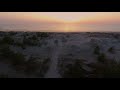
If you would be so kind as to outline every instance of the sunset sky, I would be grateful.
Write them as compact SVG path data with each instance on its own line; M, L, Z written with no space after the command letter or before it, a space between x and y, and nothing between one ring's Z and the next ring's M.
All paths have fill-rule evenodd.
M6 30L22 30L37 31L59 32L94 32L115 31L120 31L120 12L0 12L0 29L5 31Z

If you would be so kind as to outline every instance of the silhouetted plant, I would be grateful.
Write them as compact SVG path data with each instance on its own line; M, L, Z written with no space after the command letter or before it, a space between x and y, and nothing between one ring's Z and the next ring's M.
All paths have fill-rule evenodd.
M9 78L7 74L0 74L0 78Z
M66 35L66 38L69 38L70 36L71 35Z
M62 37L62 42L66 42L67 41L65 37Z
M119 39L119 34L116 34L112 36L116 39Z
M82 78L86 77L86 71L83 67L84 64L82 59L78 59L74 61L76 62L73 64L68 64L64 66L63 64L64 62L60 65L60 73L63 78Z
M36 35L42 39L50 36L49 35L49 34L45 32L39 32L35 33L38 34Z
M48 58L44 59L43 62L39 62L35 60L38 58L30 57L30 59L26 62L25 66L26 66L24 71L26 74L27 75L33 75L43 77L44 75L47 71L49 67L49 65L50 59Z
M58 44L58 40L55 40L54 42L57 46Z
M1 56L7 58L11 58L13 55L14 54L13 51L11 51L9 46L7 45L3 45L3 47L2 45L0 49L1 55Z
M15 45L22 48L22 49L26 49L25 43L24 45L22 42L15 42L14 45Z
M100 53L100 47L98 46L97 45L94 49L94 54L99 55Z
M21 43L21 48L24 49L26 49L26 46L22 44Z
M4 36L2 40L2 43L5 44L13 44L14 42L15 41L11 38L13 37L8 36Z
M46 73L49 68L50 62L51 61L50 58L46 58L46 60L45 58L42 64L43 64L44 73Z
M105 54L103 53L102 53L98 55L97 60L101 62L103 62L107 59Z
M50 58L45 58L43 62L44 65L49 63L50 62Z
M23 44L32 46L36 46L38 43L38 41L37 40L33 40L29 38L24 38L23 40Z
M13 31L9 32L9 35L13 36L17 34L17 32L11 32Z
M89 77L98 78L118 78L119 77L120 79L120 62L118 62L114 60L111 60L107 59L103 62L99 62L99 61L95 63L92 63L88 65L92 70L90 73Z
M49 43L45 41L44 42L43 44L46 45Z
M27 62L26 62L25 66L25 70L23 71L28 75L32 75L30 74L34 75L39 68L40 66L40 62L38 62L37 63L36 58L32 57L31 56Z
M109 52L113 54L114 52L115 54L115 48L113 46L109 48L108 51Z
M38 39L36 35L32 35L34 36L29 37L29 39L34 40L38 40Z
M41 64L41 66L39 70L39 73L37 73L37 76L43 77L48 70L50 65L51 60L49 59L51 58L45 58Z
M25 67L26 59L25 61L25 56L23 54L19 53L14 53L14 54L10 60L10 62L13 68L18 72L20 71L21 72L22 71L23 72Z

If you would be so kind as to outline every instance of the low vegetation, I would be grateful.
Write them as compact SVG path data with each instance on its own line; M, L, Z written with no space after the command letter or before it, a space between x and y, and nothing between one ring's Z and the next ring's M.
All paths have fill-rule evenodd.
M114 54L115 52L115 48L113 46L109 48L108 51L109 53Z
M49 37L49 34L46 32L37 32L36 35L42 39Z
M98 45L94 48L94 52L93 53L97 55L101 54L100 53L100 47Z
M1 44L10 44L10 45L14 43L14 40L11 36L7 35L8 36L4 36L1 41Z
M25 55L24 55L21 53L16 53L9 49L11 48L7 45L6 46L2 46L2 48L0 48L0 53L2 57L6 59L7 60L3 62L9 62L11 64L12 68L16 70L16 71L20 73L24 73L24 74L29 76L32 75L36 76L43 77L45 73L46 73L48 69L50 64L50 60L49 58L45 58L44 60L38 58L32 57L31 57L27 60L26 61Z
M59 69L59 71L60 75L64 78L85 78L86 76L86 71L83 67L84 63L84 60L80 59L78 59L74 60L74 63L72 64L66 64L65 65L64 60L68 60L64 58L63 63L62 61L59 65L58 63L59 67L58 65Z
M99 78L118 78L119 77L120 79L120 62L118 62L114 60L107 59L103 62L101 62L97 61L99 62L89 64L89 66L92 70L90 73L90 77Z
M33 36L31 37L27 38L29 37L24 37L23 42L24 45L33 46L39 45L38 44L38 39L35 37Z
M11 78L6 74L0 74L0 78Z
M107 59L106 55L104 53L100 53L97 57L97 60L100 62L105 62Z
M75 44L74 42L72 46L71 44L71 49L69 49L69 46L65 46L65 48L63 48L63 53L62 55L62 52L59 54L64 56L65 58L60 59L58 63L58 70L60 75L64 78L86 78L84 77L91 78L120 78L120 62L116 61L115 59L111 59L106 56L109 55L115 55L117 51L116 46L112 44L113 46L106 48L106 45L108 44L104 44L102 48L101 45L103 44L103 41L109 40L113 40L113 42L117 43L119 39L119 34L110 34L112 35L106 34L101 34L97 33L91 34L93 33L88 33L91 39L92 36L92 38L89 44L92 46L92 55L90 50L90 54L93 58L94 59L92 63L91 62L87 64L86 65L85 60L81 59L78 58L79 52L80 54L83 50L78 48L80 47L76 45ZM39 50L48 50L52 52L52 48L48 41L50 38L51 41L50 35L49 33L39 32L32 33L30 32L26 32L22 34L18 34L15 32L11 32L3 33L5 32L0 32L0 60L5 63L10 64L13 70L16 70L16 72L29 77L44 77L45 74L48 70L51 63L50 57L49 59L48 57L49 55L43 58L43 57L30 56L30 57L27 58L28 55L29 56L29 53L26 57L23 52L22 50L26 48L25 53L26 54L28 48L26 47L30 46L30 52L35 50L31 49L31 47L39 46L36 48L42 48ZM56 37L54 40L55 37L53 37L58 35L54 34L51 36L56 46L60 43L59 41L63 42L63 43L67 42L67 38L69 38L70 37L70 42L72 42L72 38L71 40L70 34L69 34L64 37L64 36L58 40L60 38ZM0 78L6 78L10 77L9 75L5 74L0 74ZM10 47L14 47L21 51L22 51L21 53L16 51L17 52L12 51L15 49ZM95 37L98 37L102 39L103 39L104 36L105 40L100 40ZM107 52L105 54L104 50L105 52L107 48ZM87 46L85 51L86 53L87 48ZM89 55L89 49L88 51L88 56ZM77 42L81 42L80 40ZM88 58L90 58L86 56L85 56ZM89 67L87 68L87 69L85 67ZM111 38L113 39L108 39ZM20 47L22 48L17 48ZM88 69L89 68L89 70L87 70Z
M57 46L58 44L58 40L55 40L54 42Z

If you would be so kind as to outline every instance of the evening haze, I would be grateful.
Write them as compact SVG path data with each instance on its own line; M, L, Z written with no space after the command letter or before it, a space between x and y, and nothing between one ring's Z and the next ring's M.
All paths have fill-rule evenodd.
M0 29L4 31L9 30L17 31L21 30L28 31L32 31L49 32L105 32L103 31L112 32L119 32L120 30L120 12L0 12Z

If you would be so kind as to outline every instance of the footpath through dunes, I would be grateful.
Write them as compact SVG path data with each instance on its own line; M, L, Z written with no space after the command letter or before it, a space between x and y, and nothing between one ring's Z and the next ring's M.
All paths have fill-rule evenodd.
M62 46L63 46L61 41L59 39L58 44L54 45L53 48L53 52L51 58L51 64L49 69L45 76L45 78L61 78L61 76L59 75L57 67L58 63L58 58L62 50Z

